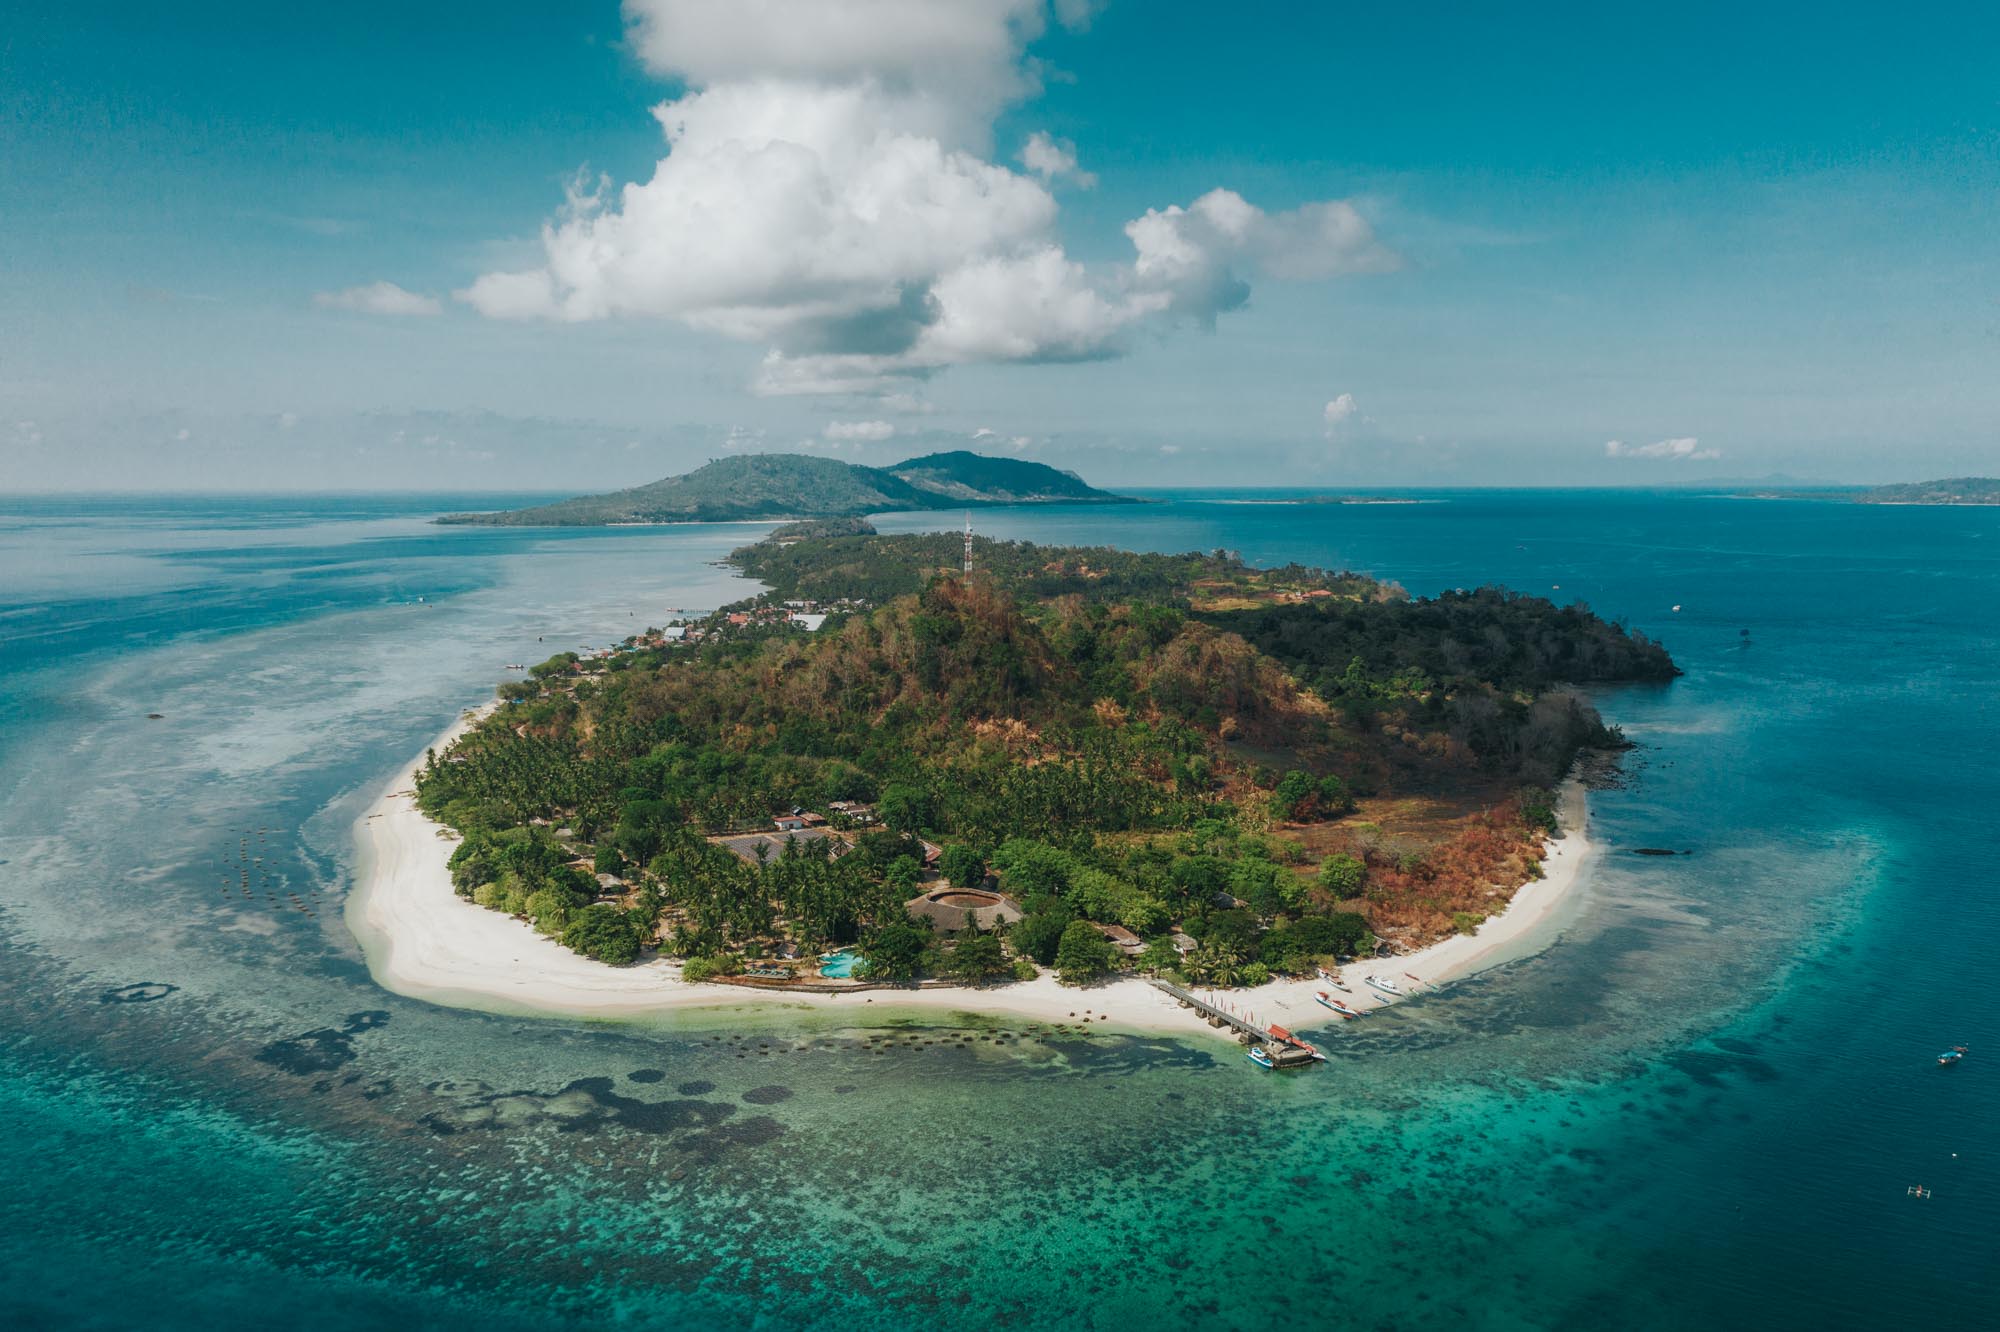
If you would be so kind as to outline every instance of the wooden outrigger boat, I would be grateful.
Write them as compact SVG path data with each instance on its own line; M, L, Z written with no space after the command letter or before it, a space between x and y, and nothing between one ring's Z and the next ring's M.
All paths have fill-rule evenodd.
M1316 1001L1325 1007L1347 1018L1359 1018L1365 1014L1323 991L1316 991L1315 996Z

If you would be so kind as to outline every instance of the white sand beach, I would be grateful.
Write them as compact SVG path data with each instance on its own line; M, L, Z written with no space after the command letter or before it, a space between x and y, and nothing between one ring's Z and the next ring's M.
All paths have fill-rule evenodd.
M1117 1027L1175 1034L1215 1033L1199 1019L1143 980L1125 979L1084 988L1063 987L1052 976L980 989L948 988L818 994L683 982L676 961L656 959L618 968L589 960L536 933L529 925L456 896L446 864L456 838L417 810L412 787L421 756L397 775L357 823L357 878L344 912L377 983L396 993L450 1006L516 1014L628 1019L695 1009L711 1023L722 1011L847 1010L876 1020L911 1010L1009 1015L1034 1021L1105 1020ZM1455 937L1403 957L1353 963L1344 969L1345 1001L1363 1011L1395 1001L1365 984L1365 974L1388 979L1409 995L1537 951L1552 941L1573 913L1593 848L1585 836L1586 802L1581 784L1572 780L1561 791L1562 836L1551 843L1543 878L1521 888L1505 912L1486 921L1475 935ZM1287 1026L1316 1027L1334 1018L1314 1000L1324 981L1282 981L1217 996L1238 1011ZM439 753L479 715L469 712L433 743Z

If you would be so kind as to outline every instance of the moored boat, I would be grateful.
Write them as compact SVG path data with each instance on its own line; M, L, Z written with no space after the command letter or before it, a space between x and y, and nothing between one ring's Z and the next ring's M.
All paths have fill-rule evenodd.
M1363 978L1369 985L1387 994L1400 996L1402 990L1392 981L1372 974Z
M1941 1067L1949 1067L1962 1060L1967 1052L1967 1046L1955 1046L1940 1054L1937 1061Z
M1275 1062L1269 1053L1260 1045L1250 1047L1246 1055L1251 1061L1268 1070L1275 1070L1276 1066Z
M1323 991L1316 991L1315 996L1316 1001L1325 1007L1345 1017L1358 1018L1365 1014Z

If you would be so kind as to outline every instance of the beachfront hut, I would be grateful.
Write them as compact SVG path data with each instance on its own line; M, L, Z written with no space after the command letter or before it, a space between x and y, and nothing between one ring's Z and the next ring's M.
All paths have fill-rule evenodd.
M1096 924L1095 928L1125 956L1135 956L1142 952L1145 946L1138 936L1123 926L1112 924Z

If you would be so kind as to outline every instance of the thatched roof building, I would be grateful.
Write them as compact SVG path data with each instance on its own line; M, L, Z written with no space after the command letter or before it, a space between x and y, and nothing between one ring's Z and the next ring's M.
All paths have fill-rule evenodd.
M959 933L975 923L981 930L991 930L1001 923L1017 922L1024 914L1018 903L1003 894L982 889L941 887L905 902L905 908L911 917L929 919L938 931Z

